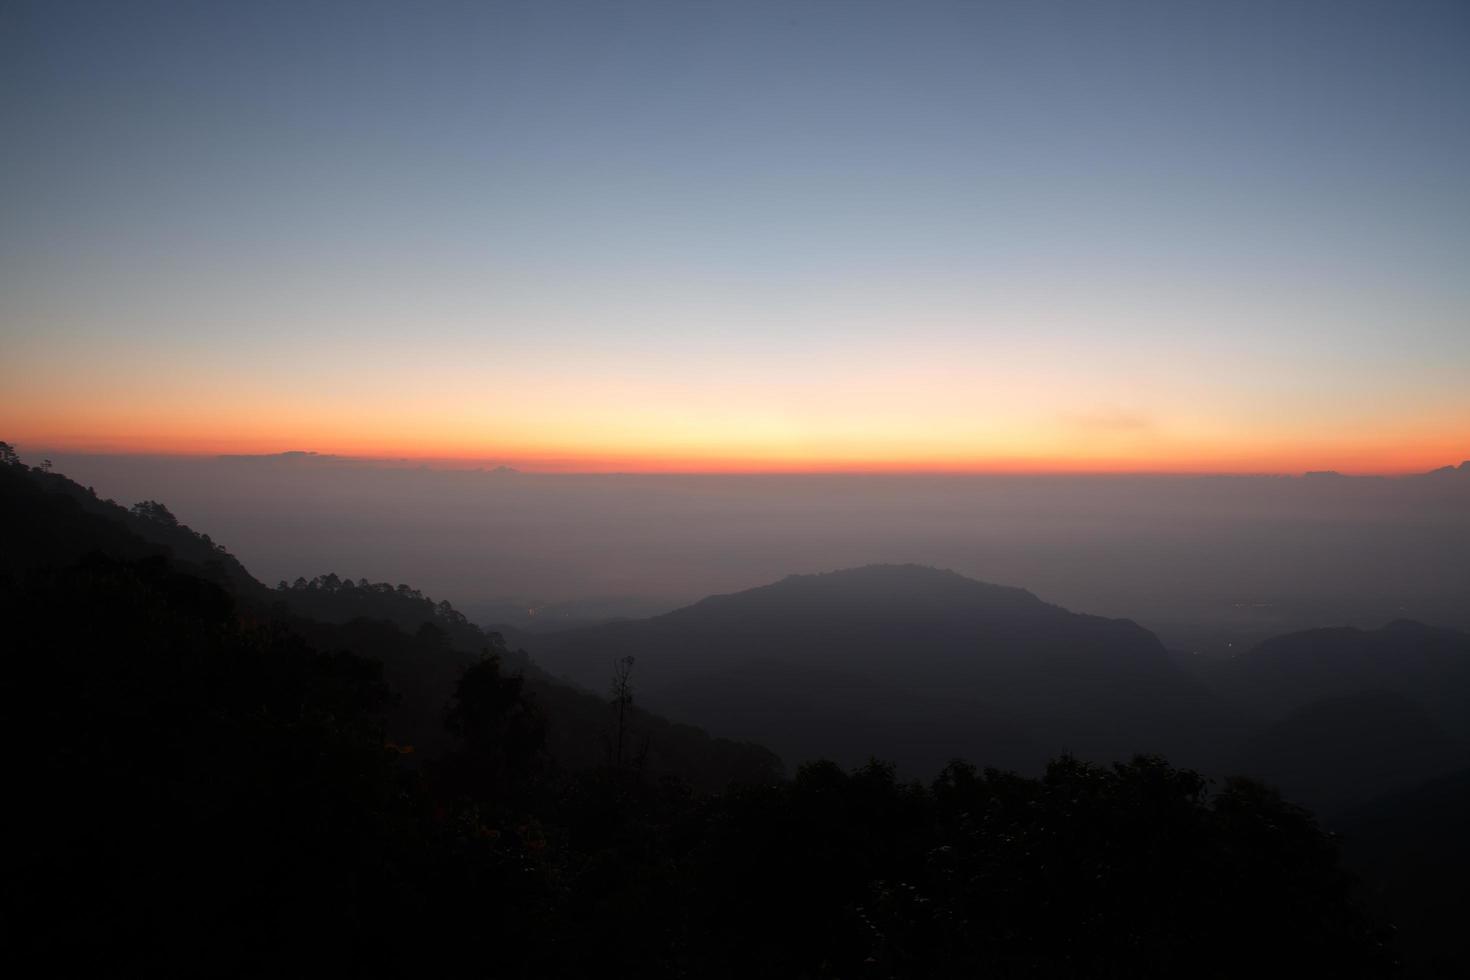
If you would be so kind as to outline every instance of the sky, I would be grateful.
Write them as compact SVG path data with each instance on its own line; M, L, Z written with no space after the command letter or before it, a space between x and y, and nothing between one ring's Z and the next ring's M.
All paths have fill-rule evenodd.
M757 2L701 3L3 3L0 20L0 437L25 448L124 453L269 453L281 450L498 462L532 470L877 470L1277 472L1410 472L1470 457L1470 5L1462 3Z

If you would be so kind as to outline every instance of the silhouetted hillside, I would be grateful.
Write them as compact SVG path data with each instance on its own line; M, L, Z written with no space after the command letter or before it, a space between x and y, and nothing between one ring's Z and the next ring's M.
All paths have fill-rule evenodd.
M1423 706L1440 726L1461 740L1470 740L1470 634L1399 620L1377 630L1342 628L1313 630L1274 638L1219 668L1220 690L1249 708L1275 718L1315 701L1377 690L1396 693Z
M476 652L489 642L486 634L446 601L435 602L418 590L406 584L372 583L365 579L354 581L329 573L309 580L302 577L289 584L283 580L276 586L275 597L303 616L325 623L348 623L355 619L371 619L389 622L405 632L415 634L426 622L443 631L455 649Z
M1285 796L1323 814L1335 815L1377 796L1414 785L1427 779L1470 764L1470 748L1450 736L1416 702L1386 691L1370 691L1321 700L1297 709L1250 740L1233 770L1264 779L1280 788Z
M6 543L0 551L0 574L16 574L35 567L63 568L97 551L122 560L157 556L169 557L177 564L238 592L257 593L263 591L229 553L206 536L178 523L166 507L149 500L129 509L109 500L100 500L93 492L58 474L16 464L0 466L0 536Z
M771 585L703 601L661 616L525 638L528 647L546 669L585 684L596 683L616 656L637 655L648 702L675 717L722 722L793 757L817 744L836 758L855 758L870 730L924 732L924 746L902 744L887 750L913 772L931 772L936 759L963 754L1004 766L1024 765L1048 753L1066 750L1097 758L1117 758L1155 747L1198 760L1206 756L1227 722L1206 690L1177 667L1153 634L1129 621L1079 615L1042 601L1024 590L981 583L948 571L909 565L867 567L819 575L793 576ZM834 684L813 678L830 671L848 679Z
M449 739L443 727L443 710L461 673L491 650L507 668L524 675L526 694L546 711L548 751L559 764L575 769L594 768L606 762L611 719L606 694L574 689L529 663L524 653L509 648L498 634L482 631L446 602L436 603L409 586L346 580L330 575L278 588L275 593L290 610L310 620L294 622L296 630L320 645L340 644L383 662L386 680L397 696L389 709L389 723L398 741L414 746L417 755L444 751ZM779 777L781 761L763 746L712 738L693 724L677 724L635 706L631 707L628 722L650 777L675 776L706 792L721 789L731 781L761 781ZM601 689L612 679L610 666Z
M497 646L472 661L433 620L408 633L390 618L410 607L367 604L345 623L322 622L232 594L228 570L194 568L160 553L158 545L8 463L0 475L5 529L25 535L0 574L0 612L14 697L4 719L14 759L4 892L8 950L17 961L88 974L492 973L517 977L985 976L1000 977L1233 977L1268 962L1296 975L1387 976L1394 952L1356 901L1331 839L1304 813L1257 784L1233 781L1211 796L1200 776L1149 757L1109 767L1060 758L1035 780L954 762L930 785L901 782L880 762L849 772L827 761L802 766L791 781L773 779L765 753L609 705L606 699L503 670ZM441 711L445 751L414 766L389 727L404 701L427 703L451 671ZM627 751L568 744L594 732L566 719L594 710ZM707 781L754 769L752 782L701 795L677 774L691 769ZM582 750L601 760L589 769L557 764ZM423 689L396 692L392 685L417 676Z
M697 674L662 691L660 704L677 705L680 715L731 738L748 739L779 748L787 760L829 758L845 766L859 766L874 754L872 746L882 746L882 757L901 760L909 773L936 773L955 757L980 758L997 767L1037 773L1050 756L1044 748L1014 725L996 719L994 710L961 692L948 693L939 689L907 690L865 674L772 659L759 659Z
M1468 966L1463 945L1464 895L1470 872L1464 828L1470 824L1470 779L1438 775L1467 765L1466 745L1470 735L1470 634L1400 619L1378 630L1339 628L1312 630L1269 639L1243 655L1204 672L1237 710L1259 720L1259 730L1232 763L1234 770L1265 778L1290 797L1328 814L1332 828L1341 832L1349 864L1363 875L1379 914L1402 925L1408 976L1462 976ZM1424 477L1459 480L1459 472Z
M168 557L179 566L221 584L236 595L259 600L266 591L225 548L206 535L178 522L167 507L155 501L141 501L130 508L97 497L95 492L56 473L17 464L0 465L0 528L7 545L0 555L0 574L35 567L63 567L95 551L117 558Z
M0 465L0 535L7 543L0 551L0 574L21 578L31 569L65 569L94 555L120 561L158 559L183 573L196 575L225 589L253 622L270 621L308 640L316 649L352 651L381 663L390 692L384 721L390 738L397 745L414 748L410 761L440 752L448 745L442 716L461 672L490 652L499 656L509 669L525 671L528 695L550 706L547 742L556 761L571 768L592 768L605 761L610 714L605 697L570 688L528 664L526 658L470 623L446 602L435 603L410 586L353 582L330 575L273 590L265 589L222 545L176 521L164 505L149 500L130 509L105 501L61 475L16 464ZM631 723L646 750L644 761L650 777L676 776L703 790L721 789L732 780L769 779L780 773L780 761L764 747L715 740L691 724L676 724L635 707Z
M279 953L318 936L347 933L355 922L386 927L394 908L377 886L392 860L383 847L394 788L392 756L383 749L382 706L387 696L377 664L346 653L320 653L286 630L240 618L227 591L156 556L123 562L95 553L64 569L36 569L0 585L0 618L7 624L6 671L15 698L5 714L12 758L11 787L25 803L10 808L6 869L7 923L25 925L7 938L60 970L170 972L186 963L244 973L263 972ZM229 944L228 964L220 963L222 940Z
M1363 874L1375 913L1399 927L1407 975L1438 978L1470 975L1470 949L1465 942L1465 896L1470 873L1470 775L1470 769L1436 778L1407 790L1369 802L1337 822L1346 858Z

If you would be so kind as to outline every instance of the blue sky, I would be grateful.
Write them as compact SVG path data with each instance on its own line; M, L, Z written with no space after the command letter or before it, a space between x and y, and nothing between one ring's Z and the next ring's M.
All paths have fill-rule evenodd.
M1194 447L1224 467L1332 455L1408 466L1390 447L1413 443L1430 455L1470 436L1470 56L1470 6L1462 3L1109 3L73 4L6 4L0 14L0 263L1 415L31 441L165 449L307 441L320 450L372 448L372 429L386 449L477 453L893 460L900 444L946 460L1170 460ZM179 415L206 398L214 413L190 429Z

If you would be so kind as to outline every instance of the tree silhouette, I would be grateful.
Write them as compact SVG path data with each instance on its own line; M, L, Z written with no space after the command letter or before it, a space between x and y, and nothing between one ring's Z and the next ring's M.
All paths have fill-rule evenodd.
M511 804L543 767L546 736L545 721L525 693L524 676L503 674L499 652L487 651L484 657L462 673L446 717L446 727L459 741L459 747L450 765L450 780L460 793L477 802L505 807ZM428 623L423 628L439 632Z
M622 658L615 663L611 688L611 698L610 703L616 711L615 726L615 736L613 740L612 765L616 768L621 768L623 764L624 745L627 732L627 714L633 703L633 692L631 682L631 675L636 659L631 655Z
M145 500L134 504L130 512L138 518L167 527L176 527L180 524L177 519L165 505L153 500Z

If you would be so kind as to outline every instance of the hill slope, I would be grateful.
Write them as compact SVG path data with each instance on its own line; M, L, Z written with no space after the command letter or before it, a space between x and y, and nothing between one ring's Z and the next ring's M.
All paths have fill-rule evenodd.
M544 668L582 684L599 686L616 657L636 656L644 701L665 712L763 741L789 756L812 748L812 729L822 729L825 752L841 760L871 749L874 726L899 736L921 731L925 746L908 743L886 748L903 766L926 772L946 756L966 754L990 765L1025 765L1062 749L1098 758L1118 758L1145 751L1167 751L1187 761L1198 762L1224 722L1208 692L1177 668L1155 636L1131 621L1080 615L1044 602L1025 590L981 583L949 571L911 565L876 565L818 575L798 575L746 592L712 597L662 616L523 638Z
M548 747L560 764L575 769L598 766L606 757L604 743L612 719L606 699L560 683L467 621L446 603L436 604L407 586L355 585L332 576L276 590L266 588L220 545L175 520L163 506L151 501L130 509L105 500L61 475L18 465L0 465L0 585L8 578L17 583L38 570L62 571L97 556L122 562L152 561L175 573L220 587L239 607L238 614L247 622L272 624L324 651L349 651L380 662L391 696L386 705L387 734L396 743L415 746L415 758L444 750L449 741L443 725L445 709L461 671L488 652L498 652L509 667L524 673L527 693L548 714ZM631 726L648 747L644 762L651 776L675 775L704 790L719 789L730 782L767 780L780 772L779 759L763 748L711 738L701 730L635 708Z
M1448 977L1470 975L1470 951L1464 941L1465 884L1470 876L1470 774L1468 768L1367 803L1340 821L1336 829L1342 834L1344 858L1365 878L1370 901L1376 912L1399 927L1409 976Z
M1470 764L1470 754L1464 744L1450 737L1420 705L1396 693L1370 691L1347 696L1323 699L1296 710L1249 740L1236 769L1264 779L1279 787L1285 796L1322 814L1339 814L1376 796L1403 789L1430 778Z
M1242 704L1269 717L1278 717L1316 701L1377 690L1396 693L1425 707L1437 723L1460 740L1470 740L1470 634L1400 619L1377 630L1346 628L1320 629L1284 635L1265 641L1246 654L1221 666L1218 676L1221 691Z

